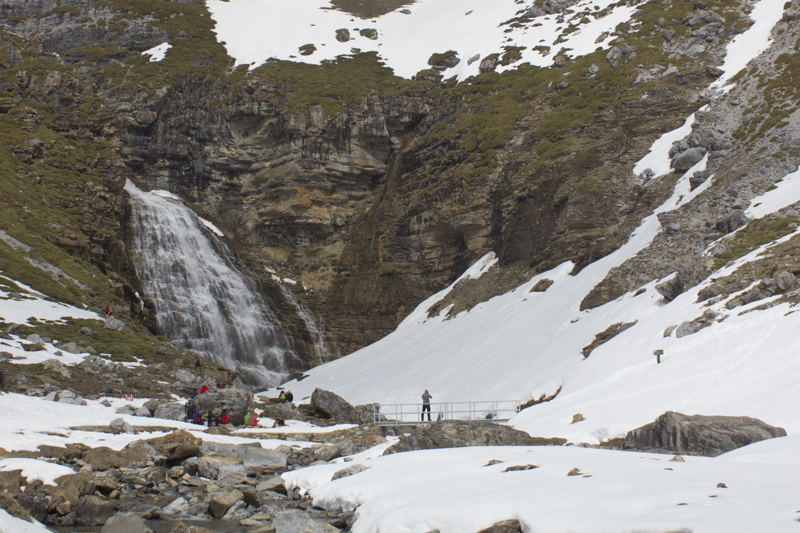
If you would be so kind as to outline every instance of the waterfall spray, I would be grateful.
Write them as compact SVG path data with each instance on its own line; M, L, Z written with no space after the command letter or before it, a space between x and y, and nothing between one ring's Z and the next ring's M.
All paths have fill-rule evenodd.
M226 245L211 232L191 210L178 201L142 191L128 180L125 187L131 198L132 210L133 242L136 254L136 270L146 296L155 302L157 328L170 338L182 343L184 347L246 375L250 381L262 386L275 386L288 378L292 360L297 358L292 349L292 344L265 298L257 291L254 283L236 265L236 261Z

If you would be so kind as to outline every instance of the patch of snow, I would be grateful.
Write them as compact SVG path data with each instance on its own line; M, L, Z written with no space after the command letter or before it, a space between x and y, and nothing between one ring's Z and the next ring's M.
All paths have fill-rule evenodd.
M0 509L0 530L3 533L52 533L50 530L38 521L30 522L25 521L12 516L2 509Z
M19 458L12 458L0 460L0 471L22 470L21 475L30 483L36 480L40 480L45 484L54 486L58 484L54 481L59 477L76 473L72 468L49 462L35 459Z
M782 180L775 184L775 189L768 191L761 195L752 199L748 208L745 212L745 215L750 218L761 218L788 206L800 201L800 168L798 170L785 176Z
M167 52L172 46L168 43L164 42L152 48L142 52L141 55L151 55L149 62L158 62L162 61L165 57Z

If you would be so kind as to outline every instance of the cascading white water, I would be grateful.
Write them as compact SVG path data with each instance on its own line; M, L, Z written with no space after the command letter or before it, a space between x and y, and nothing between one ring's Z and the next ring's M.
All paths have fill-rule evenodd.
M291 348L291 344L264 297L257 292L253 284L235 265L235 261L226 245L209 232L194 213L178 201L142 191L128 180L125 187L131 198L132 210L133 241L136 253L136 270L145 294L155 302L158 329L171 339L182 342L185 348L198 352L222 365L242 372L258 385L273 386L287 380L291 359L296 357Z
M285 286L280 278L273 276L284 297L294 308L297 314L304 323L308 332L311 337L316 353L316 360L313 365L319 365L339 357L338 351L333 355L328 348L325 337L310 314L305 307L300 304L291 292Z

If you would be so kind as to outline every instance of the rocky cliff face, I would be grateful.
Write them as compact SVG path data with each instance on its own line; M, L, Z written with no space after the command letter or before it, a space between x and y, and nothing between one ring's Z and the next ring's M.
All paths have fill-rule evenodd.
M272 62L251 72L234 69L210 32L208 13L200 2L153 2L132 9L114 1L23 2L14 0L0 7L4 27L40 40L42 50L58 52L63 58L45 78L59 98L75 79L74 103L94 97L100 113L83 113L93 136L106 139L125 168L114 167L109 192L120 206L119 180L128 175L147 187L170 189L220 227L275 301L283 301L271 274L299 281L292 289L323 323L332 343L344 354L388 334L422 299L448 285L479 257L494 250L503 266L473 286L451 293L454 313L511 288L530 275L571 259L579 269L618 248L671 189L677 174L656 178L634 175L631 168L660 134L673 129L709 100L704 91L720 72L718 68L727 41L748 26L743 6L641 5L640 26L618 27L612 51L570 60L560 56L548 70L526 66L501 74L488 71L467 85L448 82L440 71L424 71L414 80L400 80L367 54L319 67ZM748 141L758 127L743 102L771 103L750 83L739 82L740 96L702 110L694 135L675 148L675 169L709 153L709 171L695 181L715 180L703 199L663 218L665 230L646 252L622 266L588 296L583 307L596 306L676 269L681 284L688 286L707 276L711 266L703 251L710 241L746 222L739 214L749 198L770 186L775 175L796 165L797 154L773 158L774 147L794 143L796 124L792 121L771 140ZM169 39L177 51L170 61L150 64L139 52ZM304 344L310 337L284 300L282 314ZM796 32L788 20L780 39L787 52L796 43ZM137 285L128 268L122 275L131 293ZM122 226L114 231L116 242L125 242Z

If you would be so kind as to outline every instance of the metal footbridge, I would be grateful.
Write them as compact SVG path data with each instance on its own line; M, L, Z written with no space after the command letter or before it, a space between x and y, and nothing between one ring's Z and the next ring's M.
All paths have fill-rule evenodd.
M419 403L395 404L373 404L373 424L383 426L410 426L426 424L430 421L449 420L459 420L463 421L505 423L519 411L520 402L515 400L485 401L438 403L430 403L430 413L422 411L423 405Z

